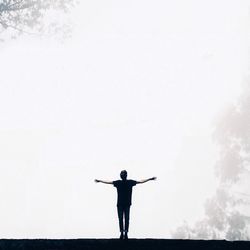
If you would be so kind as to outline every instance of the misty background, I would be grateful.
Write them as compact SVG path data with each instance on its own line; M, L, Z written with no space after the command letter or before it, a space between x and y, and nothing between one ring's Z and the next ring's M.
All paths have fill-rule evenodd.
M11 37L11 31L3 32L0 47L0 171L0 191L1 195L0 218L0 234L2 238L109 238L118 236L118 223L116 211L116 191L114 187L94 183L94 179L117 180L121 170L127 169L129 178L138 180L157 175L157 181L134 187L131 215L130 237L153 238L224 238L232 240L249 240L249 210L250 194L249 189L250 129L249 44L249 1L244 1L161 1L95 1L81 1L65 15L61 13L43 16L45 25L52 19L70 26L70 33L59 28L59 34L66 34L67 39L57 39L57 36L23 33Z

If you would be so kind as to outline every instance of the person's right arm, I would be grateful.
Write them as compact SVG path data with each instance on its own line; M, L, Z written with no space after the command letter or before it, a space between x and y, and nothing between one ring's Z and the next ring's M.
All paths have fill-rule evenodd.
M106 181L95 179L95 182L98 183L111 184L113 184L113 181Z

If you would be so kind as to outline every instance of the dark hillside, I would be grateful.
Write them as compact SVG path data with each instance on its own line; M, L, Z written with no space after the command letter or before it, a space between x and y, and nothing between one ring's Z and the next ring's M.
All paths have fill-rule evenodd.
M177 250L181 249L186 250L190 249L194 250L198 249L207 250L222 250L226 249L235 250L250 250L250 242L244 242L240 241L234 242L230 242L222 240L178 240L156 239L130 239L126 241L122 241L117 239L84 239L62 240L39 239L33 240L20 240L2 239L0 242L0 250L68 250L121 250L125 249L138 250Z

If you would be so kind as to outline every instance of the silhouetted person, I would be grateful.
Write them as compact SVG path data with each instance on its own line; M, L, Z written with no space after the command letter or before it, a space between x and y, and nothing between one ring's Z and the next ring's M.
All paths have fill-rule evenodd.
M106 184L113 184L117 189L117 209L119 221L119 225L121 234L120 235L120 239L128 239L129 221L130 208L131 204L132 192L132 188L137 184L141 184L147 182L151 180L156 180L156 177L154 177L147 179L139 181L131 180L127 180L127 172L128 171L124 170L120 173L121 180L111 181L95 180L96 183L100 182ZM123 221L125 221L125 226L123 222Z

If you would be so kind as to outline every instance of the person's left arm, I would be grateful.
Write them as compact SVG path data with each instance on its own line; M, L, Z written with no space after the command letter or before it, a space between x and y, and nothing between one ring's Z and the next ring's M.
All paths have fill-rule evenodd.
M136 181L136 184L142 184L152 180L156 180L157 178L156 177L152 177L152 178L145 179L140 181Z

